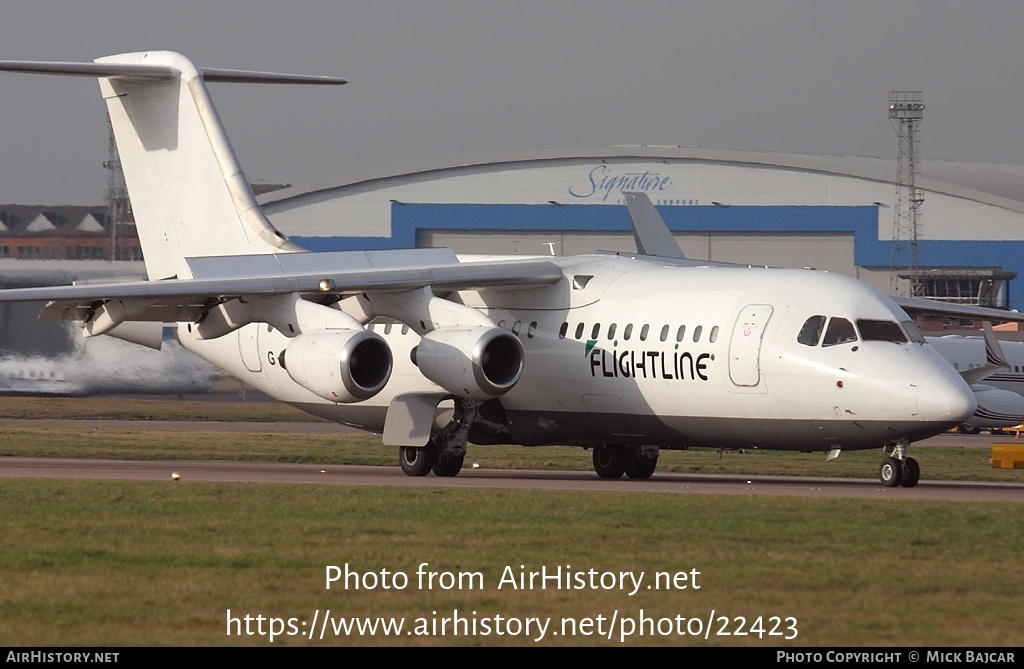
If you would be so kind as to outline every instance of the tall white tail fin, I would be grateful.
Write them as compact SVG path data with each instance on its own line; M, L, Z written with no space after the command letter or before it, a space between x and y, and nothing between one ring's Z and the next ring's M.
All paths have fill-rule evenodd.
M270 224L255 199L222 126L203 80L236 82L342 84L346 81L336 78L216 69L199 69L185 57L174 52L158 51L113 55L88 63L46 63L0 60L0 70L98 77L102 94L108 109L150 280L192 277L184 258L205 256L268 253L300 250Z

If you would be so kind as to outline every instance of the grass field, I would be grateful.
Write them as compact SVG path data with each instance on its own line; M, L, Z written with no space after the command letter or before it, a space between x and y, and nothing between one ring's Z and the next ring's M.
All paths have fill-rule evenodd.
M228 615L280 618L283 632L272 645L575 645L1020 646L1024 641L1019 620L1024 584L1024 504L787 498L781 497L560 492L298 485L3 479L0 497L0 645L95 646L174 645L194 646L271 645L267 636L227 636ZM131 428L42 427L28 423L5 423L0 453L67 457L228 458L393 464L395 455L370 436L240 434ZM874 476L878 453L850 453L826 464L820 455L755 452L745 455L695 450L664 454L660 469ZM575 571L644 572L646 585L655 572L685 572L702 587L626 591L588 587L570 590L497 587L506 566L517 572L570 565ZM406 625L438 625L455 611L478 623L477 634L418 635L326 634L323 641L286 635L291 617L296 630L330 608L332 617L400 617ZM187 415L192 419L236 419L228 407L66 400L81 419L123 418L126 411L156 419ZM487 466L589 469L589 454L578 448L473 448L471 457ZM917 449L927 479L955 471L1020 478L1020 473L990 470L987 449L931 448ZM327 565L346 566L362 573L401 572L411 579L404 589L324 587ZM423 562L439 574L480 574L479 588L418 587L415 570ZM481 625L499 615L518 620L534 617L550 621L546 633L481 634ZM715 612L709 637L675 634L676 616L706 620ZM0 411L62 417L53 403L28 403ZM623 635L642 614L670 634ZM590 635L553 635L564 619L595 624ZM290 409L260 402L252 420L264 420L271 406L288 418ZM613 619L618 620L610 638L596 633Z
M21 419L55 418L89 420L139 420L288 422L326 422L280 402L270 401L216 401L197 399L150 399L131 397L93 397L71 398L49 397L0 397L0 418Z
M310 486L98 481L38 481L7 479L1 493L0 645L196 645L269 644L267 637L226 636L226 614L308 619L330 608L334 616L396 616L434 620L459 610L463 615L554 618L636 617L716 617L714 630L737 631L735 618L795 618L796 638L745 636L629 636L626 645L1021 645L1019 615L1024 582L1024 507L979 503L883 502L718 496ZM568 564L579 570L687 573L699 588L628 592L587 588L575 590L497 588L504 568L531 570ZM327 636L323 641L281 635L273 644L534 645L529 636L388 636L378 635ZM405 590L325 588L326 565L347 565L359 572L401 571L411 578ZM426 562L432 572L481 573L480 588L456 590L417 587L416 566ZM620 645L619 628L612 639L548 634L541 644Z

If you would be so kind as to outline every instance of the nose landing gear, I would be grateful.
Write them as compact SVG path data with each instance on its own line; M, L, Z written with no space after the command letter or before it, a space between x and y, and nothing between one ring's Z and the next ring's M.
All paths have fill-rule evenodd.
M879 469L879 478L884 487L915 487L920 479L920 467L917 461L913 458L905 456L909 443L905 441L899 441L890 449L890 455L883 459Z

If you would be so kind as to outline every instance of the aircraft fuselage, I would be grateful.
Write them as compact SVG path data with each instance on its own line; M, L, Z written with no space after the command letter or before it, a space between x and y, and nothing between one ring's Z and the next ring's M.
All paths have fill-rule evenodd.
M650 444L672 449L692 446L751 447L812 451L871 448L902 439L910 441L934 435L956 425L973 412L973 395L965 382L924 341L869 341L855 335L849 342L808 345L797 340L809 318L872 322L898 323L909 319L894 303L857 280L822 272L739 267L668 266L651 259L609 255L559 259L566 279L549 287L512 291L464 291L448 297L482 312L520 338L526 354L524 374L513 389L493 401L483 415L490 419L475 427L470 440L478 443L557 444ZM270 395L322 417L376 432L382 431L388 406L396 395L413 392L436 393L441 389L422 376L410 356L420 337L405 324L375 322L368 327L386 339L395 359L392 376L384 390L370 400L349 404L326 402L295 383L276 361L289 339L266 324L251 324L230 335L212 340L193 339L183 326L178 333L186 347Z

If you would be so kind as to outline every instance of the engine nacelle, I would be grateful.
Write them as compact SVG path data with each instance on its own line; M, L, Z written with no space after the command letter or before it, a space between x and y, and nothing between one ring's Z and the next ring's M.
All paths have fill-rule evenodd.
M390 349L382 337L370 331L353 329L300 334L293 338L279 358L279 362L295 382L319 396L333 402L350 403L365 400L377 394L387 383L391 375L393 359Z
M1005 390L982 384L973 384L971 388L975 395L977 403L977 409L974 415L966 421L967 425L978 427L1011 427L1024 422L1024 397L1014 392Z
M510 332L502 328L475 327L471 328L438 328L423 336L420 343L413 351L413 361L425 377L453 394L466 399L489 399L503 394L512 388L521 377L525 355L521 341Z

